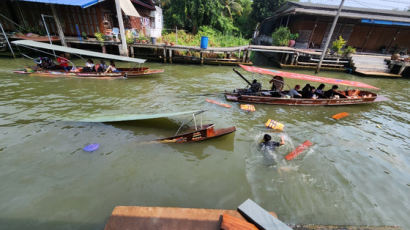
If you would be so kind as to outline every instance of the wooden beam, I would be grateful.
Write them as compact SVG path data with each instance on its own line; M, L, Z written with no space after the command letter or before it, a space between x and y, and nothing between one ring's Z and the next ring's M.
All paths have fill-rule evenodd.
M120 0L115 0L115 1L117 16L118 21L120 30L121 42L120 54L124 56L128 56L128 52L127 45L126 41L124 24L123 20L122 13L120 5Z
M61 42L61 43L63 46L67 46L67 42L66 44L64 33L58 16L54 5L52 4L50 5L53 16L56 23L57 29Z

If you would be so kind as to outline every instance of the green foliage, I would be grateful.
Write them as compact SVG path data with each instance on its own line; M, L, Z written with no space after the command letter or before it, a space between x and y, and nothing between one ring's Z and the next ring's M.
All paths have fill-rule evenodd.
M265 19L271 16L273 16L274 12L287 2L287 0L253 0L253 2L252 6L253 10L251 16L252 20L255 20L256 22L260 22Z
M252 1L250 0L239 0L240 5L241 5L243 10L242 10L241 14L234 13L233 16L234 26L236 26L239 30L240 35L242 35L247 38L251 38L253 33L254 28L255 30L255 25L256 23L251 19L252 7Z
M343 36L339 36L339 38L337 40L333 41L331 49L333 51L340 55L343 54L342 48L345 46L346 42L342 37Z
M194 35L186 32L182 30L178 30L177 37L175 32L167 33L163 35L159 42L172 42L179 45L192 46L200 46L201 36L207 36L209 39L209 47L228 47L245 45L249 44L249 40L244 38L240 36L226 35L208 26L203 26L199 28L198 33Z
M87 33L86 32L82 32L81 35L83 39L87 39L88 37Z
M347 56L348 54L352 54L356 53L356 49L350 46L347 46L344 50L343 54Z
M272 45L283 46L288 46L289 42L289 40L295 40L299 36L296 32L296 34L292 34L289 29L288 27L282 27L282 26L278 28L272 33Z
M104 34L100 32L96 32L95 34L94 32L94 35L99 42L104 42L105 40L104 36L106 36Z

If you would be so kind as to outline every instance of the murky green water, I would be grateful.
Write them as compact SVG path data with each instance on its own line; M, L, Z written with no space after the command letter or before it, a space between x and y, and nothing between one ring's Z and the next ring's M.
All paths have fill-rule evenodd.
M391 101L367 105L336 107L296 107L256 105L256 113L241 112L237 103L230 109L206 103L205 97L225 102L221 94L213 96L189 96L195 94L215 93L243 86L244 82L232 72L231 67L147 64L154 68L164 68L166 72L156 77L124 80L106 80L46 78L14 75L10 72L29 61L0 59L0 229L102 229L115 205L174 206L181 207L234 209L247 198L251 198L268 210L275 211L284 222L291 223L372 225L399 225L410 229L410 187L409 94L410 84L408 79L387 79L365 78L339 73L324 73L320 75L360 81L382 88L380 93L389 97ZM59 121L69 118L90 116L96 114L142 114L190 110L207 109L203 117L204 121L216 123L217 127L237 126L237 132L221 138L193 144L147 144L142 142L174 134L180 122L186 121L189 117L112 124ZM261 126L269 117L285 124L286 145L277 149L279 164L272 166L266 165L262 154L256 150L256 145L266 130ZM283 156L305 140L315 143L300 159L284 163ZM89 143L100 143L100 149L92 154L81 150ZM350 116L337 122L329 118L338 112L349 112ZM269 77L259 77L267 88ZM289 81L289 85L294 85L297 81ZM274 138L278 139L280 134L274 133Z

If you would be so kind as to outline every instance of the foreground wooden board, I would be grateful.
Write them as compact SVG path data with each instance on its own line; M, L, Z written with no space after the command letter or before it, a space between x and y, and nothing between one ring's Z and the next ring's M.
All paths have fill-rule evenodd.
M161 207L122 206L116 206L114 209L105 227L105 230L110 230L141 229L148 230L153 229L158 230L201 229L219 229L220 225L220 216L226 214L245 220L237 211L233 210L207 209L183 208ZM275 216L277 214L270 213Z

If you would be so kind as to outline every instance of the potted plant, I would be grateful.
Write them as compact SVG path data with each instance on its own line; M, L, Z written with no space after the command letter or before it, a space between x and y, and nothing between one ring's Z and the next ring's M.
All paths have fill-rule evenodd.
M86 32L82 32L81 35L84 40L87 40L88 38L88 36Z
M282 26L278 28L272 33L272 45L283 46L289 46L293 47L295 45L295 41L298 37L299 35L298 33L292 34L289 29L288 27L282 27Z
M347 46L344 50L344 51L343 53L345 57L349 58L353 55L352 54L356 53L356 49L350 46Z
M290 38L288 45L290 47L294 47L296 42L296 40L299 36L299 34L297 33L293 34L290 34L289 38Z
M342 48L345 46L346 42L342 37L343 36L338 36L340 37L336 40L332 42L332 44L331 51L338 56L341 56L343 53Z

